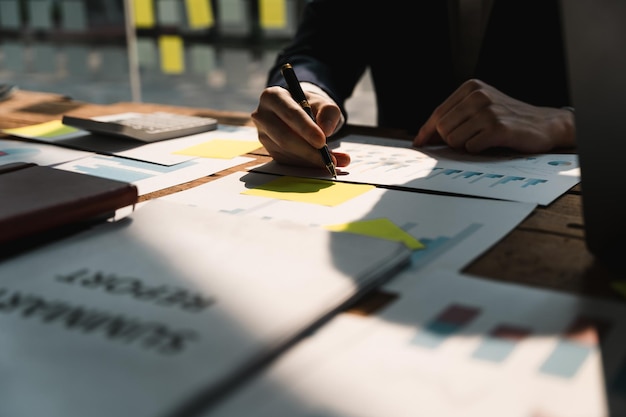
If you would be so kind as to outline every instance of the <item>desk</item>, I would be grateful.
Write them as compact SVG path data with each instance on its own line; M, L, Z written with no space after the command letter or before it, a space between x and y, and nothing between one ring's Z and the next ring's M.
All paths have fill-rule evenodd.
M617 295L610 290L610 281L616 277L596 260L586 249L581 208L581 190L579 184L546 207L539 207L507 236L466 267L462 272L490 279L510 282L592 296L617 299ZM11 99L0 103L0 129L13 128L59 119L66 113L78 116L89 117L133 111L166 111L184 114L210 116L225 124L253 126L250 115L246 113L168 105L122 102L109 105L97 105L78 101L56 94L22 91L17 91ZM269 160L269 155L261 149L247 156L255 158L254 162L228 170L185 184L142 196L141 201L183 190ZM410 139L405 133L364 126L347 126L347 133L365 134Z

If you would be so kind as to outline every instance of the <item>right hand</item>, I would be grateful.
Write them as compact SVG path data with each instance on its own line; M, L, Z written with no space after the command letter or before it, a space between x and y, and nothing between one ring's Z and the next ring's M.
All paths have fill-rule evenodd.
M265 88L261 94L257 108L250 114L257 128L259 140L272 157L278 162L283 164L316 167L325 167L319 151L326 143L326 137L332 134L341 120L341 112L338 106L330 99L321 95L304 91L317 121L317 125L294 100L286 89L279 86ZM347 166L350 162L350 158L346 153L331 152L334 164L339 167Z

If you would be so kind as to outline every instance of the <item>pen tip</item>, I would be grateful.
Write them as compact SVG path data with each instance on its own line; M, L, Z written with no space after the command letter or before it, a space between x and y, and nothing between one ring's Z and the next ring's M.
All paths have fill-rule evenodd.
M337 175L335 167L333 164L330 164L327 166L328 170L335 180L337 179Z

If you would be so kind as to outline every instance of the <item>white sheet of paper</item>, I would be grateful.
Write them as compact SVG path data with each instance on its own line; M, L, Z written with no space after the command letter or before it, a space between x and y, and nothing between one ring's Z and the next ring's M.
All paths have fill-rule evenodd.
M282 219L317 226L340 224L369 219L386 218L424 244L427 248L414 251L412 258L412 270L433 267L460 269L497 242L518 225L535 208L535 204L426 194L415 192L375 188L340 205L330 206L247 195L241 193L278 178L269 174L237 172L187 190L165 196L160 199L199 207L212 211L228 213L234 216L253 216L268 219ZM403 273L385 285L398 289L405 285ZM410 286L411 275L407 279Z
M255 416L325 417L434 416L440 417L529 416L606 417L626 413L626 400L623 387L626 370L624 343L626 339L626 305L579 297L569 294L496 282L449 271L432 270L427 274L421 273L414 286L376 315L367 317L342 314L286 353L261 374L202 417L233 417L247 414L245 410L255 410ZM609 325L601 345L580 343L567 335L569 326L579 318L605 320ZM451 314L444 321L440 313L454 305L475 312L474 316ZM523 337L504 338L506 329L522 331Z
M258 141L258 134L255 128L243 126L236 126L219 124L217 130L180 138L156 142L138 147L133 149L117 152L116 155L125 157L168 165L179 163L197 157L187 155L175 154L175 152L216 139L226 139L250 141Z
M90 152L68 149L51 145L14 140L0 139L0 165L17 162L22 162L33 163L44 166L49 166L74 160L93 155L95 154Z
M177 154L173 152L216 139L228 139L250 141L258 141L257 131L254 127L227 125L220 124L216 130L209 132L173 139L150 143L145 143L134 140L101 135L92 135L88 132L77 129L77 131L69 134L52 136L43 136L21 135L23 137L45 143L107 155L117 156L169 166L181 163L195 158L197 156ZM113 120L120 115L111 115L97 118L103 120Z
M200 399L209 401L220 389L269 357L363 291L375 286L408 261L409 252L402 244L343 233L330 232L289 222L238 218L163 201L150 201L121 222L105 224L71 237L0 262L0 384L3 394L0 410L2 416L95 417L125 416L142 417L174 415Z
M404 187L418 189L547 205L581 181L578 160L576 154L548 154L528 155L512 154L498 157L482 155L462 154L446 146L441 146L418 149L412 148L410 141L358 135L350 135L341 139L338 146L333 145L332 150L351 154L351 163L347 168L341 168L337 181L342 181ZM272 161L252 169L258 172L317 178L329 178L327 173L322 170L281 165Z
M132 183L137 186L139 196L194 180L242 164L252 161L254 159L247 157L237 157L232 159L198 158L179 163L171 166L167 166L108 155L98 155L59 165L57 168L69 171L78 172Z

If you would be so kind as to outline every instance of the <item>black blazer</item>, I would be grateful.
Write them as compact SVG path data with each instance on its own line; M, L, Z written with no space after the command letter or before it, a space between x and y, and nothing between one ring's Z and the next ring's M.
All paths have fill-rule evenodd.
M300 80L315 83L325 90L340 106L346 117L344 105L365 70L369 67L376 95L378 126L404 129L414 134L436 107L458 87L462 80L456 80L453 74L447 0L313 0L305 6L301 23L294 38L277 56L276 63L270 70L267 85L284 85L280 72L280 65L287 61L291 62ZM494 0L474 76L515 98L535 105L558 107L570 105L559 4L558 0Z

